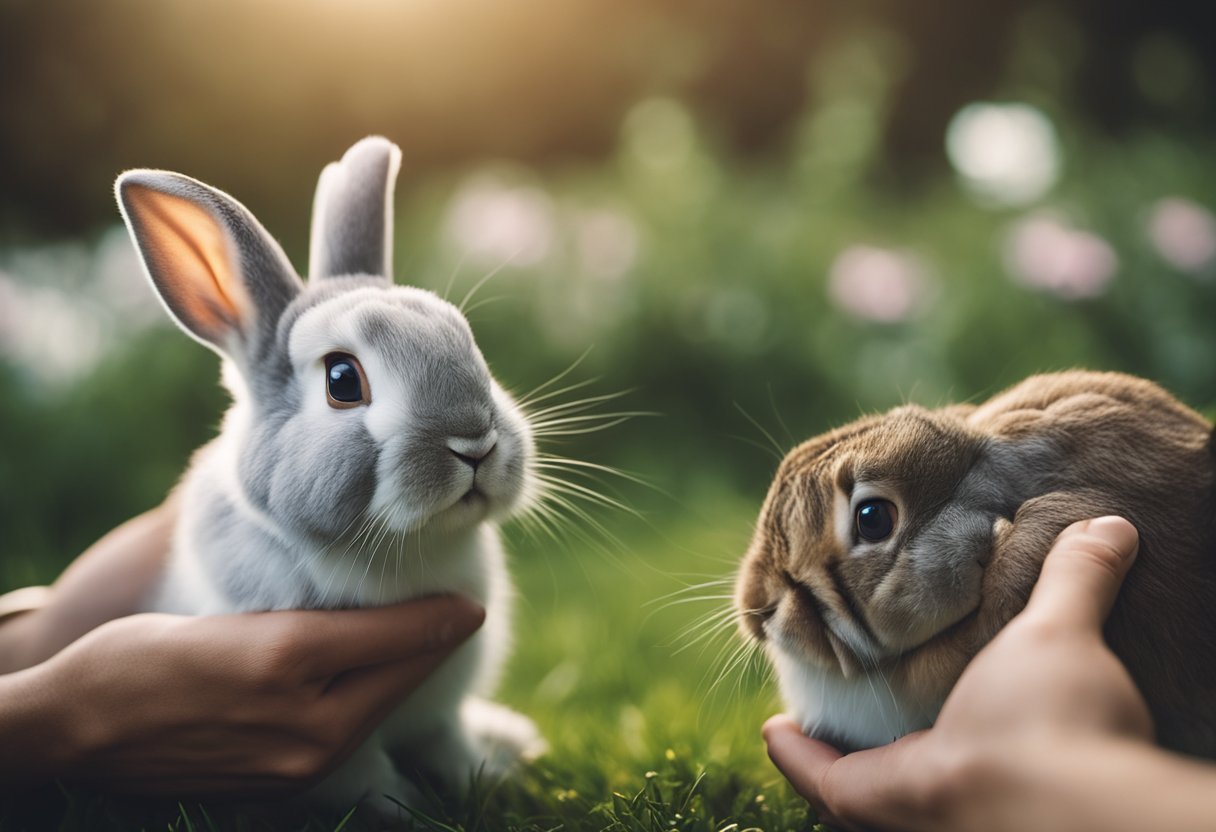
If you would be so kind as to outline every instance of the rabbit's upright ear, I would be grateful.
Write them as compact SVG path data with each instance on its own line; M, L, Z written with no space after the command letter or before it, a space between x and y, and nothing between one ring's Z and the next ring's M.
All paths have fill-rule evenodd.
M359 141L346 152L340 161L327 165L320 176L314 200L312 217L309 279L316 280L340 275L363 274L383 276L391 281L393 198L394 187L401 160L400 148L383 137L373 136Z
M271 342L282 311L304 288L279 245L245 207L229 196L189 177L164 171L136 170L122 174L115 185L120 209L152 283L173 318L193 337L230 357L245 357Z

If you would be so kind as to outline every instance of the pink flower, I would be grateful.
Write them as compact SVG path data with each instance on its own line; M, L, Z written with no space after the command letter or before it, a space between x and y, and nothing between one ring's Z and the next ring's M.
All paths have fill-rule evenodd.
M841 309L859 319L882 323L895 323L905 321L921 311L926 302L930 282L924 265L913 256L895 251L866 245L854 245L840 253L830 268L828 283L829 298Z
M1030 288L1046 291L1066 300L1094 298L1104 293L1118 268L1118 258L1110 244L1094 233L1069 227L1057 219L1044 215L1034 215L1021 220L1013 226L1006 239L1004 249L1004 261L1007 270L1015 281Z
M1191 273L1203 272L1216 262L1216 220L1211 212L1201 205L1182 197L1169 197L1158 201L1152 208L1146 223L1149 239L1160 256L1178 270Z

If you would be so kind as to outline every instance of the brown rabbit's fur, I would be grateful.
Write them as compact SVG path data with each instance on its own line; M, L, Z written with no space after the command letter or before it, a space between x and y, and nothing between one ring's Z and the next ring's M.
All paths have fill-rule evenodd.
M1151 382L1115 373L1068 372L1033 377L978 406L956 406L932 411L911 405L848 425L800 445L785 458L769 492L739 576L736 597L744 634L765 643L783 676L782 661L809 675L780 679L788 700L814 701L852 677L879 673L894 704L915 711L894 734L929 724L966 663L1025 603L1052 540L1069 524L1088 517L1115 513L1129 518L1140 532L1140 553L1105 627L1111 648L1123 659L1149 703L1163 745L1216 758L1216 441L1211 424ZM853 527L854 489L895 503L895 531L882 543L859 542ZM847 746L871 744L819 715L802 714L807 731ZM823 690L797 691L809 678Z

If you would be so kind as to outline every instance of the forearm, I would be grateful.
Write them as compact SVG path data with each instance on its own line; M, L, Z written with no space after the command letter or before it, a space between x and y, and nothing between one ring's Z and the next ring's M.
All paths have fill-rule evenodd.
M0 674L32 666L50 657L85 633L109 620L137 612L162 570L175 516L170 500L161 505L132 519L105 535L72 563L56 581L41 608L0 622Z
M0 675L10 673L32 666L40 661L45 651L43 646L44 632L39 612L28 612L0 620Z
M1043 832L1088 832L1097 828L1112 832L1134 832L1151 827L1176 831L1211 830L1216 822L1216 767L1165 751L1135 740L1105 739L1075 744L1050 737L1036 749L1002 748L999 759L980 764L959 785L959 811L948 828L1002 830L1034 829Z
M57 697L65 694L51 689L42 668L33 668L0 677L0 745L4 750L0 755L0 790L62 775L73 754L62 703Z

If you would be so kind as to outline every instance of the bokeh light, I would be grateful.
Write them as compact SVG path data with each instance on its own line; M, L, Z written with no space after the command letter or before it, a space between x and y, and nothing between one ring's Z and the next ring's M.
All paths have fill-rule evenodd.
M497 268L508 264L519 267L533 266L545 258L553 248L555 235L554 207L549 196L537 186L511 184L494 175L475 175L463 184L450 199L443 227L444 237L455 246L470 265L480 268Z
M1004 259L1007 270L1015 281L1030 288L1045 291L1065 300L1079 300L1095 298L1103 294L1116 273L1119 261L1114 249L1105 239L1091 232L1074 228L1050 214L1037 214L1019 220L1010 229L1004 244Z
M890 324L908 320L925 308L929 299L930 280L925 265L915 255L867 245L854 245L841 252L831 266L828 285L830 298L838 307L856 318L873 322Z
M998 205L1017 206L1029 204L1041 198L1049 192L1060 176L1062 160L1055 129L1051 121L1041 110L1023 103L973 103L960 110L951 120L946 132L946 146L949 159L969 190L982 200Z
M1155 203L1149 213L1146 225L1149 238L1157 253L1166 261L1179 270L1194 274L1210 273L1216 263L1216 217L1205 207L1191 200L1180 197L1168 197Z

